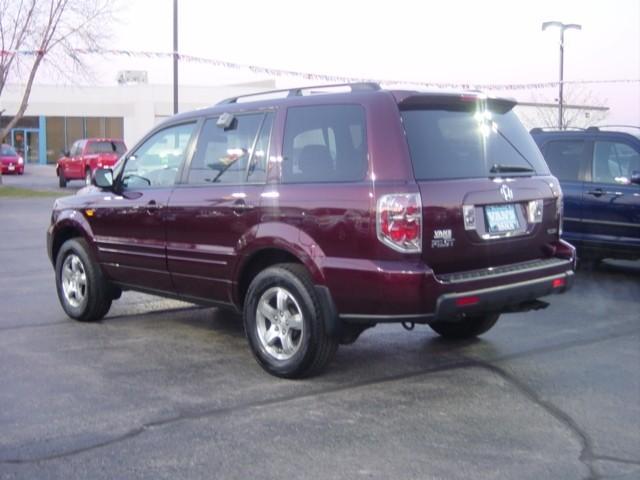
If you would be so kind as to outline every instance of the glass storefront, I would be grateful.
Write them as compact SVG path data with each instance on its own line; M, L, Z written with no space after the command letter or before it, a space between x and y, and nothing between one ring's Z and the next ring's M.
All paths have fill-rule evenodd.
M46 156L46 163L56 163L63 151L68 149L76 140L93 137L104 138L117 138L122 139L124 135L124 120L120 117L47 117L27 116L22 118L3 141L14 146L28 163L45 163L41 156ZM0 128L8 124L12 118L4 116L0 118Z

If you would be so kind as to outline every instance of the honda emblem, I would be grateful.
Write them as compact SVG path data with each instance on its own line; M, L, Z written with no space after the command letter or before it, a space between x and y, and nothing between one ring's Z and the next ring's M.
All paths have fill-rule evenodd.
M503 184L500 188L500 192L503 197L505 201L509 201L513 200L513 193L512 189L505 184Z

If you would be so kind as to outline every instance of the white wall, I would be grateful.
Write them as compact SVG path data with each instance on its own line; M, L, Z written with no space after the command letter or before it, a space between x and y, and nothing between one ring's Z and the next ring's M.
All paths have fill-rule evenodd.
M25 115L32 116L51 116L120 117L124 118L124 139L128 146L132 146L151 128L173 114L173 91L171 85L123 85L102 87L34 85ZM179 111L182 112L210 106L227 97L266 90L275 88L275 81L262 81L243 84L211 87L182 86L179 90ZM23 87L18 85L7 85L0 100L0 110L5 109L4 116L9 116L17 112L21 98Z

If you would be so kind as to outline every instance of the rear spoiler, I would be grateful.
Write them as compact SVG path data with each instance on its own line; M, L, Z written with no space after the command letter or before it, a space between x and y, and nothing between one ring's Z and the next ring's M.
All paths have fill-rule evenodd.
M433 109L439 109L461 111L470 111L475 110L478 106L486 103L487 108L492 111L498 113L505 113L511 110L517 105L517 101L513 99L487 97L483 95L474 93L450 94L440 93L419 93L413 92L411 94L395 96L400 110Z

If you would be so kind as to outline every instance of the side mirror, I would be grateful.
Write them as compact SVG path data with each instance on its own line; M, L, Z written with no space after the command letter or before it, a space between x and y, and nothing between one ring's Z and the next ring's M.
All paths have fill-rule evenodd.
M630 183L640 185L640 171L635 170L635 171L632 172L630 180Z
M64 157L70 157L70 151L68 150L62 150L61 152Z
M94 182L96 186L100 188L111 189L113 186L113 171L108 168L99 168L95 170L94 177Z

